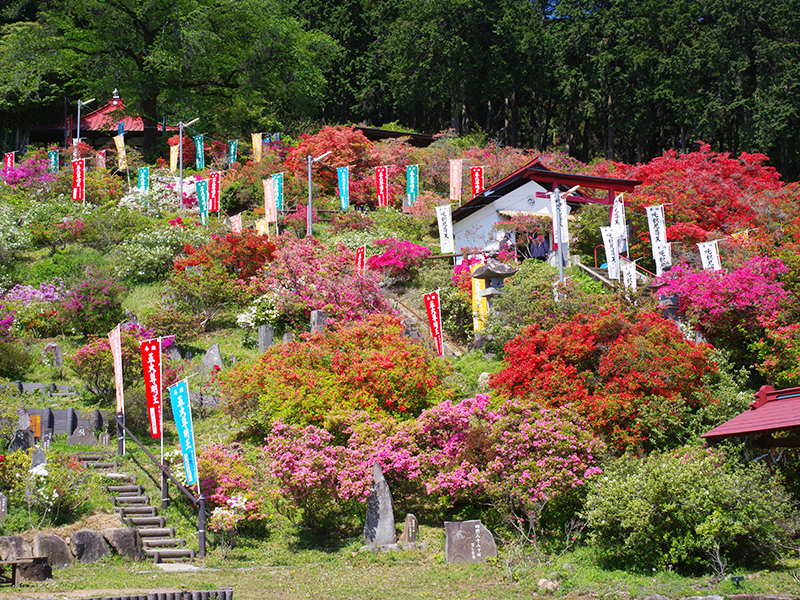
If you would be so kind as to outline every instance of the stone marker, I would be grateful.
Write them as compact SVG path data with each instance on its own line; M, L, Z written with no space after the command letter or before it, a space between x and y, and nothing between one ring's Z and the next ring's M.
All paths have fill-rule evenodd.
M93 432L90 431L88 427L83 426L77 428L67 441L67 445L76 445L80 444L89 445L97 445L97 439Z
M35 448L32 453L31 462L31 469L32 469L39 465L44 465L48 462L44 451L40 448Z
M368 500L364 532L365 542L370 545L380 546L396 544L396 537L392 498L390 490L380 467L376 461L373 465L373 481L372 492Z
M20 558L32 556L32 550L30 545L20 536L15 535L13 536L8 536L0 537L0 559L5 560L12 560Z
M8 502L7 498L4 494L0 493L0 520L7 516L8 508Z
M48 450L50 449L53 437L53 429L45 429L42 433L42 438L41 436L40 444L43 450Z
M98 437L98 441L101 446L106 446L110 445L110 437L109 433L105 432L101 433L100 433Z
M18 450L26 450L32 447L33 443L33 435L31 431L17 430L9 447L9 453L12 453Z
M62 349L57 343L48 343L43 349L42 355L43 361L51 366L58 367L62 366L64 358Z
M418 525L418 519L412 514L407 514L405 519L403 532L399 539L400 542L406 544L416 543L417 539Z
M183 360L179 349L175 345L171 345L167 351L168 360L177 361Z
M133 560L138 561L142 560L144 556L140 534L135 528L106 528L101 531L102 535L118 555L124 556Z
M294 333L288 332L283 335L283 343L290 343L294 341L295 337Z
M31 425L29 413L25 409L20 407L16 412L18 419L18 424L17 429L24 431L29 430Z
M269 347L273 345L274 339L274 328L268 324L258 326L258 348L259 354L263 354Z
M312 310L310 320L311 333L313 334L325 329L329 316L328 312L321 310Z
M95 530L84 529L76 532L71 536L71 542L72 550L77 560L84 564L95 563L103 557L110 555L109 547L101 533Z
M445 546L445 558L448 563L473 564L482 562L487 558L497 556L496 544L490 531L478 519L460 522L445 522L446 541Z
M51 534L36 534L34 537L34 543L33 552L35 556L49 556L51 567L60 568L64 568L74 565L75 561L74 557L66 543L61 537Z
M203 358L202 361L203 368L208 371L212 370L214 366L222 369L223 363L220 348L218 343L214 343L209 348Z

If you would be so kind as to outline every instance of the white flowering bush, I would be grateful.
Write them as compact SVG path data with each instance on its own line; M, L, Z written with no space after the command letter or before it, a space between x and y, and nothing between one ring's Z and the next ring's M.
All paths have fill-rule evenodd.
M136 234L115 249L111 254L113 261L115 274L118 278L141 283L157 281L165 278L173 268L173 258L182 251L186 244L201 246L209 241L210 236L206 228L189 226L171 225L167 227L150 228Z
M179 178L167 170L150 168L150 187L146 190L141 190L134 186L129 192L120 199L119 205L129 208L134 208L150 215L159 215L165 212L176 212L185 207L179 196L180 192ZM183 189L184 197L187 198L194 194L194 178L185 178Z

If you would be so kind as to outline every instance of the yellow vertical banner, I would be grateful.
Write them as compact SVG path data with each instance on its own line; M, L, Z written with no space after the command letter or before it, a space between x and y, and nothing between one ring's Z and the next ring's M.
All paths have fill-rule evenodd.
M253 161L256 163L260 163L262 158L262 133L252 133L251 136L252 145Z
M481 292L486 289L486 280L472 277L472 299L473 327L475 331L483 331L486 325L486 321L488 317L488 301L485 296L481 296ZM473 273L480 264L470 266L470 272Z
M117 150L118 156L118 170L126 170L127 168L126 152L124 138L124 134L113 137L114 142Z
M170 147L170 159L169 168L170 172L174 173L177 171L180 148L177 144Z

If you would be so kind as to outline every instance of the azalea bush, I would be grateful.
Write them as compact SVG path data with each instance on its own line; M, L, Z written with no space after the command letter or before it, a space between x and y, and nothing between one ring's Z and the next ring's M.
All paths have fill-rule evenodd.
M88 335L99 335L106 334L125 318L122 306L122 296L127 290L112 278L93 278L79 284L64 296L58 309L58 315L63 324L63 330Z
M383 253L371 256L367 259L366 264L369 268L375 270L388 277L400 279L412 279L419 269L432 254L430 249L405 240L398 240L393 238L374 241L374 245L384 249Z
M212 511L218 508L225 510L233 509L241 521L257 521L264 518L264 498L262 490L258 487L256 473L252 465L248 464L241 451L221 444L209 444L201 448L197 456L201 491L208 502L208 506Z

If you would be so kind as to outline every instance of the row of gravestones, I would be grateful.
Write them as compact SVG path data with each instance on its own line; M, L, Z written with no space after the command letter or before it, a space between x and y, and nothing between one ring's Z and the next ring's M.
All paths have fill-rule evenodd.
M393 551L426 548L427 542L417 542L418 522L414 515L408 514L405 520L403 533L398 541L396 534L393 501L389 487L379 465L376 462L373 466L373 483L371 495L368 500L364 531L365 544L360 551ZM478 520L457 522L445 522L445 557L447 562L467 564L479 563L489 558L497 556L497 549L492 533Z
M66 434L70 436L66 442L70 445L95 445L99 443L103 445L110 445L110 437L108 430L111 425L110 414L104 411L95 410L90 413L82 413L74 409L53 409L49 408L37 409L27 409L21 408L17 411L18 421L17 429L9 447L9 452L30 449L38 440L45 449L49 448L54 435Z

